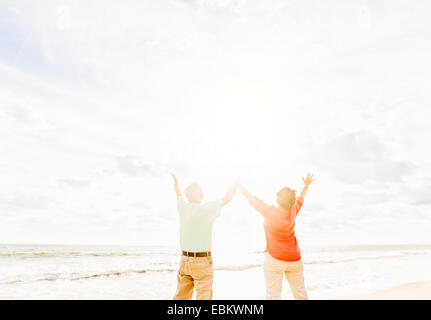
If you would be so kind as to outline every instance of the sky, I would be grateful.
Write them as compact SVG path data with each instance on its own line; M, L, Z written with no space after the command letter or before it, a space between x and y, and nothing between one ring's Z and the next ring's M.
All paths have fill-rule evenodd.
M238 176L252 193L275 205L275 193L285 185L301 191L301 177L310 171L316 176L295 227L300 245L431 243L431 158L427 143L430 139L431 40L430 3L424 0L361 0L303 1L289 0L101 1L0 0L0 243L178 245L178 224L175 195L169 172L176 172L182 189L195 180L203 186L205 202L221 198ZM213 240L216 247L264 248L263 220L238 193L232 203L226 206L215 225Z

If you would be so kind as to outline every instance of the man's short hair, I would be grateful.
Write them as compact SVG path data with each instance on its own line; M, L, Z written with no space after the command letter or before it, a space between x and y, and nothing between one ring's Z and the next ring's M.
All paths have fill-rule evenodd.
M277 201L279 206L284 209L288 210L292 208L295 205L296 201L296 191L287 187L283 187L277 194Z
M189 201L192 200L199 198L201 199L203 195L201 186L198 183L194 182L188 186L185 190L185 194L187 198Z

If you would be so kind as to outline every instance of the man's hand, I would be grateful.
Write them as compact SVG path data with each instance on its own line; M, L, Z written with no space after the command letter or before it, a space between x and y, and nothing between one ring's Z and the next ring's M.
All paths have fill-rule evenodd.
M181 197L182 196L181 193L178 183L178 180L176 176L174 175L176 174L171 173L171 175L173 179L174 183L174 187L175 191L177 197Z
M178 184L178 180L176 176L174 175L176 174L171 173L172 179L173 177L174 184Z
M240 185L240 178L238 177L235 181L233 185L233 188L237 189Z
M222 206L224 206L230 202L235 194L238 187L239 181L239 179L237 179L231 187L226 194L222 199Z
M314 183L315 179L313 179L313 175L310 173L308 173L306 177L307 178L302 178L303 181L306 186L309 186L313 181Z

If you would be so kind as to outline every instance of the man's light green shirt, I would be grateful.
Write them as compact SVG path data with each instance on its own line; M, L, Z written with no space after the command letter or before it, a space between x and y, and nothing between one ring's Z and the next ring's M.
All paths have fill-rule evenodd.
M210 202L204 204L188 203L182 197L178 197L178 208L180 224L180 246L183 251L198 252L211 251L213 225L215 220L220 214L222 205L221 204L221 200Z

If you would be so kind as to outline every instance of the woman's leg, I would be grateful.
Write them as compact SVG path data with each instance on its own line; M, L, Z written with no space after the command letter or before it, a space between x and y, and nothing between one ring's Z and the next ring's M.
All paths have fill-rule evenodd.
M276 260L267 253L265 253L264 266L264 271L266 290L267 300L280 300L282 291L283 270L280 269L276 262Z
M307 292L305 288L304 279L303 265L301 260L293 262L289 262L287 270L285 271L285 275L291 289L294 299L299 300L308 300Z

